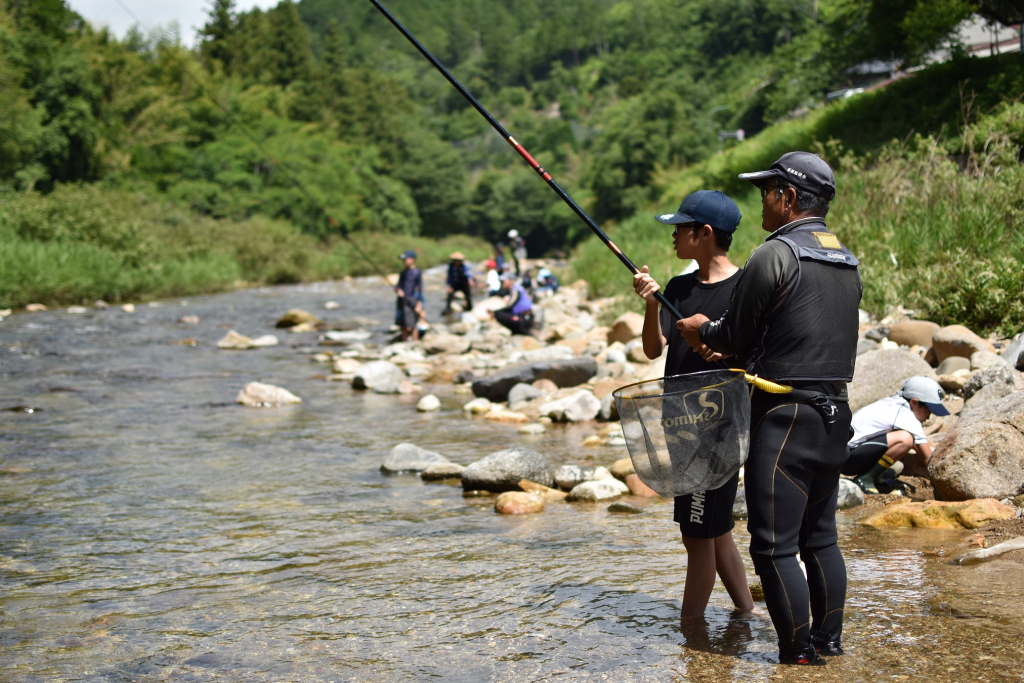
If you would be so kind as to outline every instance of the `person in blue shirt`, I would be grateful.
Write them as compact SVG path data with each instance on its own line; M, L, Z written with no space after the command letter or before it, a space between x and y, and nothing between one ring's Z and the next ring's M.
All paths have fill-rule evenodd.
M553 293L557 292L560 284L558 278L552 274L550 270L546 268L540 268L537 274L535 292L540 293L549 292Z
M529 295L520 285L515 283L515 276L509 272L503 278L501 285L501 294L506 297L507 306L494 312L494 317L497 322L509 329L515 334L528 335L533 324L532 309L533 305Z
M416 252L409 250L400 255L406 267L400 275L395 290L398 297L398 305L401 311L401 338L404 342L409 339L419 340L418 324L423 312L423 290L422 273L416 266Z

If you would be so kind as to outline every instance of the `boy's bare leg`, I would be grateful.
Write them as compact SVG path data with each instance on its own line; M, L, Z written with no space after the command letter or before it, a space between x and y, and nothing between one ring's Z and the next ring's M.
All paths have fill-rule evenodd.
M684 593L681 612L681 620L685 621L703 618L716 578L715 539L697 538L683 535L682 539L687 552L687 566Z
M714 552L717 572L737 608L742 611L748 612L754 610L754 605L747 581L746 572L742 559L730 531L714 539Z

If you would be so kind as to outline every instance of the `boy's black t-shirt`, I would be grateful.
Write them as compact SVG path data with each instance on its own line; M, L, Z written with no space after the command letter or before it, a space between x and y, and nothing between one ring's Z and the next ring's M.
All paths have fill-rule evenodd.
M713 321L721 318L728 310L732 291L743 270L739 270L727 279L709 284L701 283L696 272L675 277L670 280L664 291L664 295L676 308L684 318L699 314L703 314ZM670 313L663 307L660 313L660 321L663 334L668 341L668 354L665 371L666 376L720 369L722 365L707 362L699 355L693 351L681 336Z

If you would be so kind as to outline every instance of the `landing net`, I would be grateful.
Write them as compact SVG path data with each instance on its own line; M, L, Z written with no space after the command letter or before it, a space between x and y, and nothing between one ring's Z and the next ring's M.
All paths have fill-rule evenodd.
M726 370L713 370L646 381L622 387L613 393L627 446L636 473L642 481L659 494L667 497L694 493L723 486L745 463L749 445L750 407L749 391L743 373Z

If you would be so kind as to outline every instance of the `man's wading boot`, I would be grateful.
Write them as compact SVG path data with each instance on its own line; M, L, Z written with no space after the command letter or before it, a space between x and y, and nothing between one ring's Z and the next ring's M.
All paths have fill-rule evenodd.
M780 652L779 657L780 664L787 665L825 666L827 663L825 659L819 655L815 649L811 649L793 654L786 654Z
M870 471L855 478L854 481L865 493L874 494L880 494L877 487L876 480L881 474L893 466L894 461L887 456L882 456L882 458L874 465Z
M840 656L845 654L839 639L830 640L828 634L821 632L812 630L811 637L813 646L818 654L822 657Z

